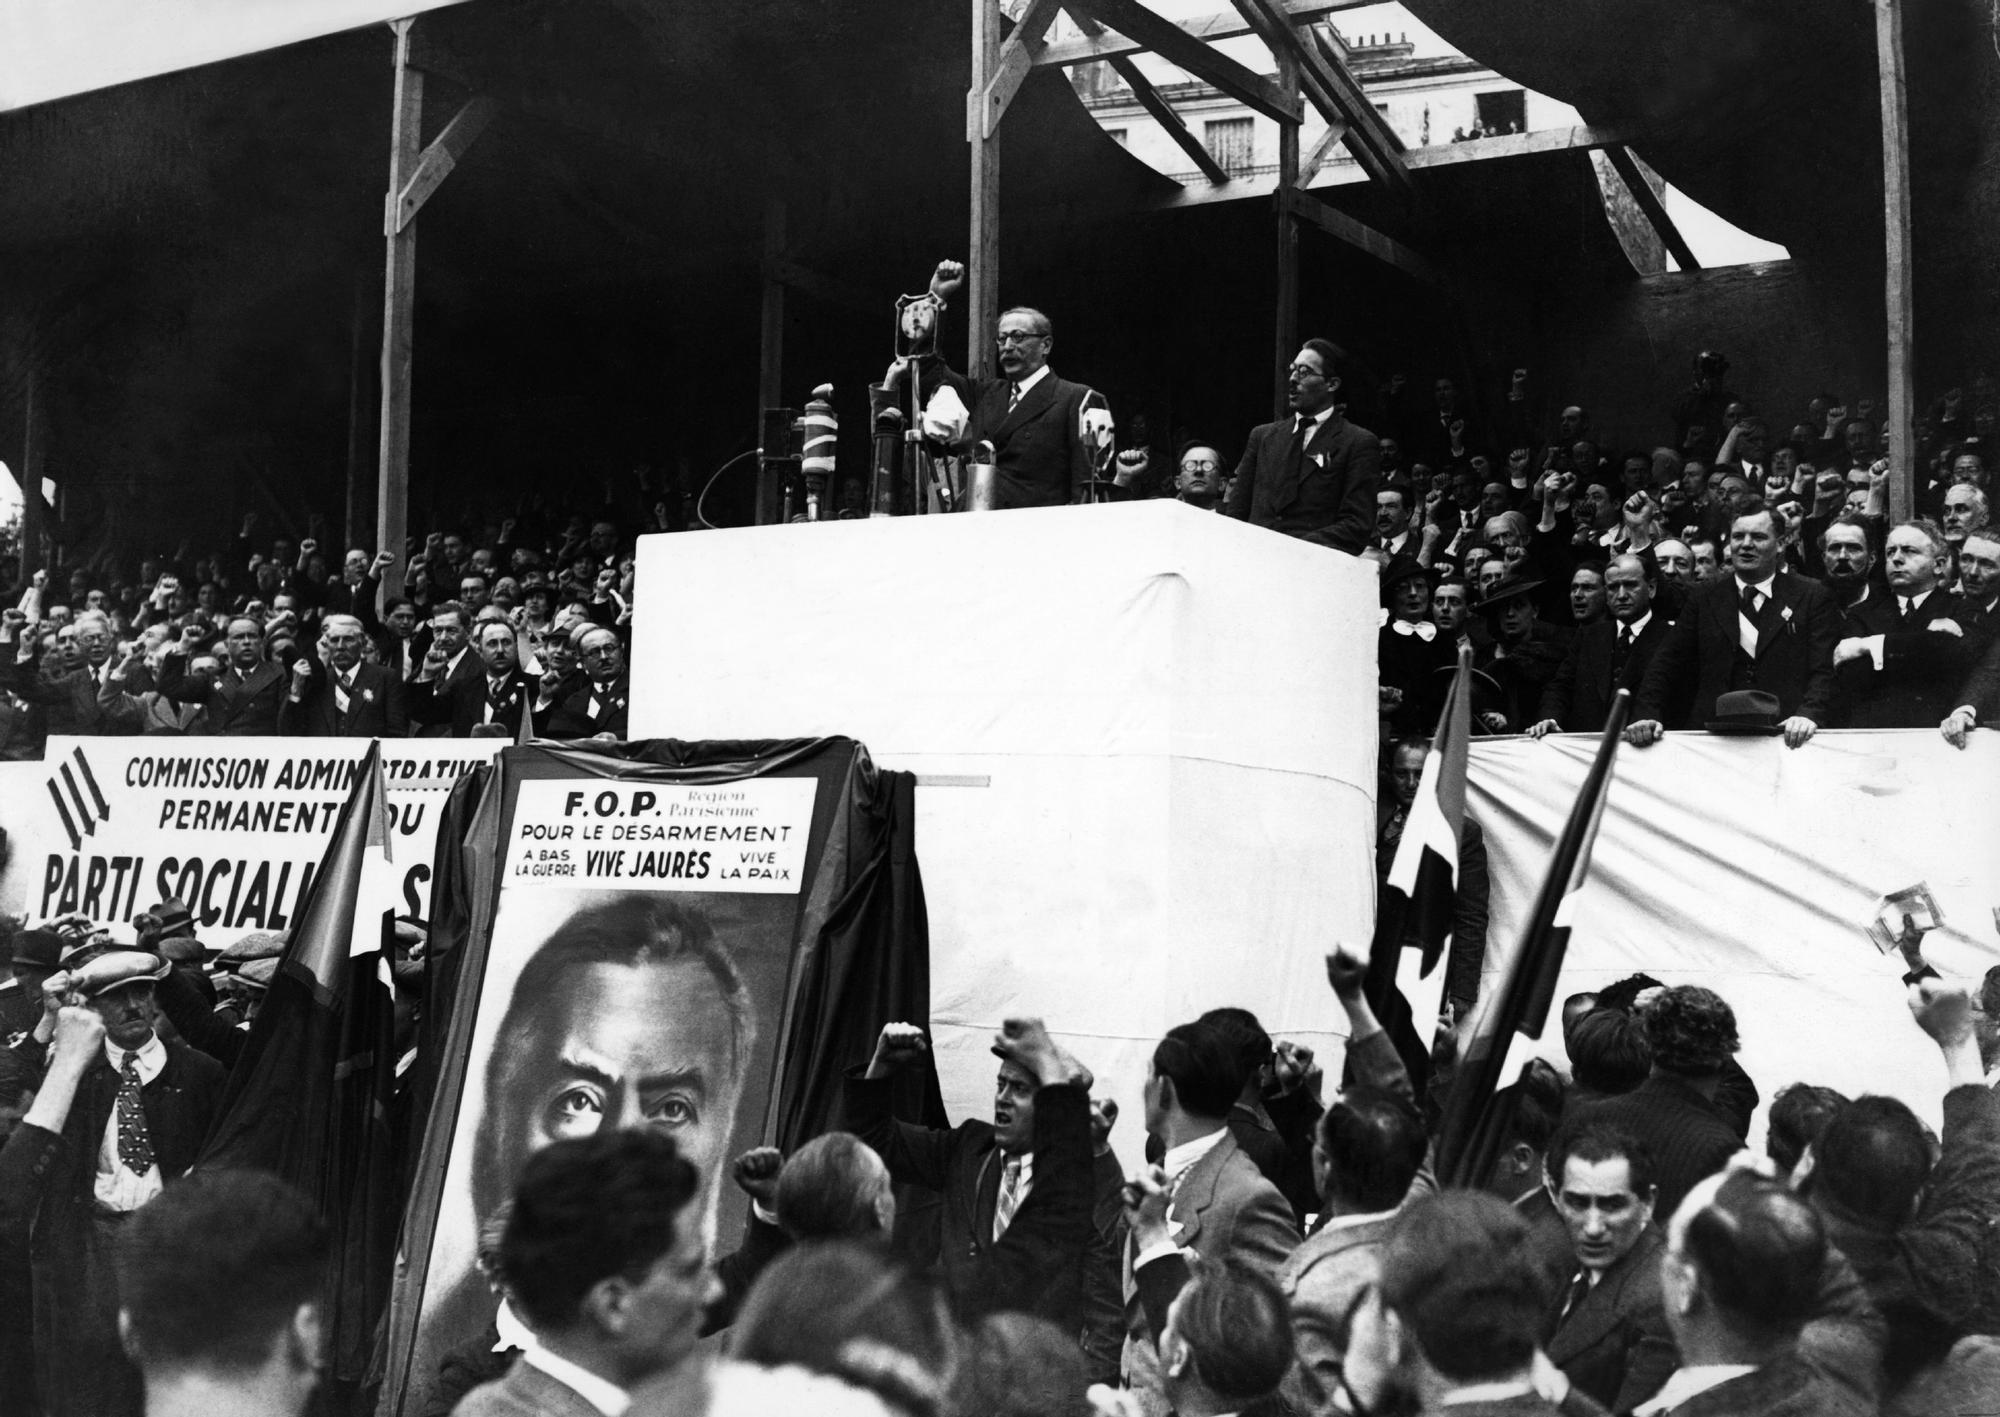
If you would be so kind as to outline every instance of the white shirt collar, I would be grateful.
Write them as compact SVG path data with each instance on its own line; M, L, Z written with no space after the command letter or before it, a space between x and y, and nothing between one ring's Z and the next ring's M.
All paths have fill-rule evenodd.
M1935 587L1922 593L1905 596L1898 593L1897 598L1900 607L1906 600L1909 611L1914 611L1922 606L1934 591Z
M167 1060L167 1051L158 1035L154 1034L138 1050L128 1050L118 1047L107 1038L103 1045L108 1063L115 1072L121 1072L127 1051L136 1051L135 1066L143 1085L151 1082L159 1075Z
M1533 1395L1533 1383L1522 1381L1502 1381L1477 1384L1461 1387L1436 1399L1434 1406L1449 1407L1484 1402L1498 1402L1516 1397Z
M1031 374L1015 382L1016 397L1022 397L1039 382L1050 373L1050 365L1044 364Z
M1319 1234L1381 1222L1391 1219L1399 1212L1396 1208L1385 1211L1337 1216L1330 1217L1321 1225Z
M1642 633L1652 617L1650 609L1627 627L1623 627L1629 630L1629 637L1634 640Z
M1228 1134L1226 1127L1219 1127L1215 1132L1167 1150L1163 1159L1163 1168L1170 1180L1177 1181L1195 1164L1216 1147Z
M1334 406L1330 404L1316 414L1309 415L1301 414L1295 414L1295 431L1304 426L1316 426L1324 424L1334 413Z
M1652 1417L1669 1412L1695 1396L1723 1383L1755 1371L1755 1365L1716 1364L1683 1367L1675 1371L1653 1398L1635 1409L1635 1417Z
M1738 589L1739 598L1745 588L1754 589L1767 598L1772 595L1775 578L1777 573L1775 569L1763 579L1753 583L1744 581L1739 574L1732 574Z
M631 1405L631 1398L622 1388L538 1344L524 1349L521 1360L571 1389L605 1417L623 1417Z
M495 1319L495 1326L498 1337L492 1352L502 1352L510 1348L524 1352L537 1346L532 1331L514 1312L508 1302L504 1299L500 1302Z

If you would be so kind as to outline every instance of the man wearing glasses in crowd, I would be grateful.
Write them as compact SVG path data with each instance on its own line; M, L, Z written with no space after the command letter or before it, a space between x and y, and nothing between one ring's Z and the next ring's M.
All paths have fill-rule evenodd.
M1381 448L1375 434L1347 421L1335 408L1337 350L1324 339L1308 339L1288 370L1289 417L1253 428L1231 486L1226 511L1234 517L1354 555L1370 544L1375 519Z
M575 635L581 676L557 687L554 703L547 703L547 737L561 739L580 739L609 735L620 740L626 737L630 691L622 645L613 631L595 624L577 628Z

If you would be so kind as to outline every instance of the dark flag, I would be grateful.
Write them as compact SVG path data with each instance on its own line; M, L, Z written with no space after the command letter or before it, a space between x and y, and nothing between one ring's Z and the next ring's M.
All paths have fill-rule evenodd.
M1453 928L1469 754L1472 650L1462 645L1459 662L1424 763L1420 784L1407 814L1392 863L1378 895L1376 928L1371 947L1366 993L1421 1096L1430 1070L1429 1053L1416 1029L1412 1011L1396 982L1403 946L1411 937L1421 941L1424 977L1435 968Z
M1566 953L1575 905L1587 878L1592 851L1607 800L1616 754L1630 709L1630 690L1618 691L1591 768L1554 849L1550 865L1523 931L1522 944L1505 962L1498 981L1460 1038L1457 1061L1438 1136L1439 1176L1446 1186L1477 1187L1484 1181L1509 1134L1516 1092L1497 1087L1515 1033L1538 1040L1544 1029Z
M387 872L365 870L370 860L388 861L390 830L379 745L371 743L268 992L228 1081L219 1115L196 1166L203 1168L258 1168L277 1174L313 1200L334 1235L335 1258L323 1311L330 1376L337 1385L352 1384L364 1374L389 1290L400 1214L390 1115L395 1076L391 901L383 891Z

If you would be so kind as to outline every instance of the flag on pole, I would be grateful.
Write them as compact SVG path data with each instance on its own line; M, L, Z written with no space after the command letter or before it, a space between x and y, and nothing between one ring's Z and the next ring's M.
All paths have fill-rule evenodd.
M1566 954L1576 903L1587 879L1592 852L1608 797L1616 754L1630 710L1630 690L1618 691L1591 768L1555 847L1547 873L1523 931L1521 946L1505 960L1497 980L1461 1036L1455 1068L1438 1137L1439 1174L1447 1186L1474 1187L1481 1185L1508 1137L1515 1094L1497 1087L1515 1034L1538 1040L1545 1026Z
M357 1381L365 1369L392 1276L395 1237L400 1217L390 1112L395 1078L390 874L370 864L390 862L391 831L379 744L371 742L271 985L228 1080L218 1116L197 1163L198 1168L258 1168L275 1173L310 1197L333 1232L335 1255L324 1312L332 1379Z
M1412 937L1422 943L1422 977L1427 977L1437 965L1454 926L1469 763L1471 646L1460 647L1458 665L1425 760L1417 793L1410 807L1378 907L1378 940L1385 936L1393 970L1394 951Z

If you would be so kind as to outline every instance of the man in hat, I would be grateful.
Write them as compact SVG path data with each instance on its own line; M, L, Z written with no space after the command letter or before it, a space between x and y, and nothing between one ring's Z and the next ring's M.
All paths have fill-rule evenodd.
M0 1028L6 1048L13 1048L34 1028L42 1013L42 984L56 970L61 948L61 938L48 929L21 929L14 934L11 946L11 981L4 994L0 994Z
M223 1067L182 1043L162 1041L155 1029L154 985L169 969L162 959L142 951L113 949L98 955L67 973L64 993L97 1014L105 1029L102 1055L84 1074L51 1156L31 1177L36 1206L30 1249L36 1296L36 1330L47 1410L54 1417L139 1417L144 1405L140 1378L121 1350L117 1321L118 1300L112 1262L117 1239L129 1216L190 1167L219 1105L224 1081Z
M286 947L285 936L274 932L255 932L242 937L217 956L214 970L222 983L217 992L228 996L219 1002L207 999L186 972L178 969L159 981L156 1002L176 1032L190 1044L227 1068L233 1068L243 1049L248 1030ZM231 1005L241 1001L240 1015Z

